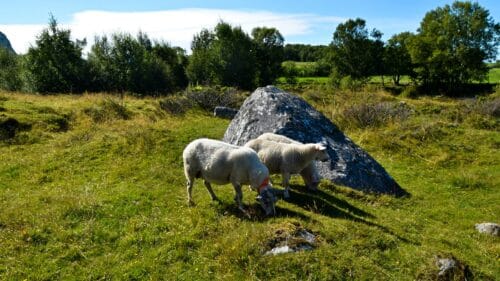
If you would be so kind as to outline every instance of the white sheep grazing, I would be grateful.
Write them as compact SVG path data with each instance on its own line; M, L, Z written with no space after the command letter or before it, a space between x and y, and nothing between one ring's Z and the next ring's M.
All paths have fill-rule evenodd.
M307 187L311 190L317 190L319 183L321 178L318 172L314 161L313 161L301 171L299 173L302 177ZM282 135L271 133L265 133L261 135L256 139L261 139L278 142L283 143L302 144L302 143L294 140Z
M197 139L188 144L183 152L184 171L187 181L187 187L188 203L192 205L194 204L191 193L195 178L202 178L212 200L218 200L211 187L210 183L221 184L231 183L236 191L235 200L240 210L246 214L242 204L242 194L241 185L248 184L259 193L260 203L264 210L266 215L274 214L274 205L276 201L269 182L269 172L267 168L259 159L255 151L249 148L232 145L220 141L208 139Z
M282 143L260 139L254 139L246 143L245 146L254 149L257 153L260 159L268 168L271 174L281 174L283 179L284 195L285 198L289 198L289 181L291 174L297 174L310 164L313 160L326 161L329 159L328 154L324 145L319 143L302 144Z

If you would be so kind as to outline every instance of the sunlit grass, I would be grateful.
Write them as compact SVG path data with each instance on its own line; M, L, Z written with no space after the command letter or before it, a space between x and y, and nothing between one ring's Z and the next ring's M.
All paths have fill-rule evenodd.
M488 81L489 83L493 83L500 84L500 68L492 68L489 70L488 77Z
M403 188L412 195L407 199L363 194L350 189L323 182L318 193L307 193L300 178L294 176L291 201L278 201L278 217L264 219L259 216L247 220L234 206L234 191L230 185L213 187L223 203L211 203L202 182L197 180L193 192L196 207L187 207L181 155L184 145L199 137L221 138L229 122L199 109L191 109L183 115L173 116L161 110L157 98L136 99L125 95L124 99L99 94L43 96L6 93L0 93L0 116L15 118L31 127L19 132L13 139L0 141L0 280L102 279L231 280L414 280L421 274L435 271L433 264L435 254L451 254L470 266L477 280L494 279L500 275L498 239L477 233L473 224L488 221L498 222L500 191L499 119L461 101L445 98L404 99L379 90L358 93L316 90L310 90L301 94L342 128L346 134L378 160ZM291 224L298 224L318 235L319 241L315 250L278 256L264 256L276 230ZM383 119L376 126L350 122L343 110L365 103L404 103L412 113L405 119ZM244 187L244 203L259 212L254 193ZM64 129L56 127L59 117L68 122ZM107 118L95 119L90 107ZM274 177L279 189L279 177Z

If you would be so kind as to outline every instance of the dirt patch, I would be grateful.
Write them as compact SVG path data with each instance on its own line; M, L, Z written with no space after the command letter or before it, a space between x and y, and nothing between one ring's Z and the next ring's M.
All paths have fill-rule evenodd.
M266 248L268 249L265 253L265 255L275 255L279 254L295 252L307 250L311 250L317 247L319 240L319 236L312 231L303 227L297 222L287 222L276 227L267 243Z

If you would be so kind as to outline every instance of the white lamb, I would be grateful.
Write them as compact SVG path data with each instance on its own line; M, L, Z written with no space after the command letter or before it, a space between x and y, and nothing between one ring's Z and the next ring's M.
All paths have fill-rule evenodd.
M281 174L283 179L284 195L285 198L289 198L289 181L291 174L297 174L310 164L313 160L326 161L329 159L328 154L324 145L319 143L302 144L282 143L260 139L255 139L246 143L245 146L254 149L257 153L260 159L268 168L271 174Z
M221 184L231 183L236 191L235 200L240 210L247 214L242 205L242 194L241 185L248 184L259 193L260 204L264 210L266 215L275 214L274 205L276 201L269 182L269 172L267 168L259 159L255 151L249 148L232 145L220 141L208 139L197 139L188 144L183 152L184 171L187 181L187 188L188 202L191 206L194 204L191 193L195 178L202 178L212 200L218 200L211 187L210 183Z
M299 173L303 179L307 187L311 190L317 190L321 178L318 172L314 161L313 161L302 170ZM294 140L282 135L271 133L265 133L261 135L256 139L261 139L278 142L283 143L302 144L302 143Z

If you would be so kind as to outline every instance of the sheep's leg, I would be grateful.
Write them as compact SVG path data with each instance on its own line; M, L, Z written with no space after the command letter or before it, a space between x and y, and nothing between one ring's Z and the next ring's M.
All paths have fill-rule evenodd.
M286 172L285 172L283 173L282 174L282 178L283 180L282 184L284 188L283 198L284 197L286 199L290 198L289 189L289 185L290 175L291 177L290 173Z
M187 187L188 205L190 206L194 206L195 204L193 200L192 199L192 189L194 181L194 179L192 178L188 178L187 181Z
M204 183L210 195L212 200L215 201L219 201L219 200L213 191L211 185L208 181L205 180Z
M242 195L241 185L237 184L233 184L235 191L236 194L234 199L237 205L238 205L238 209L244 213L247 217L251 217L250 216L246 210L244 208L242 203L243 193Z

